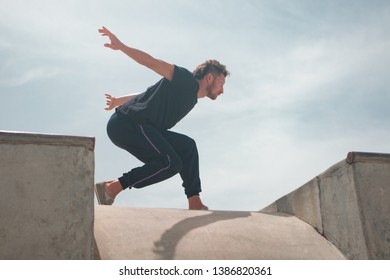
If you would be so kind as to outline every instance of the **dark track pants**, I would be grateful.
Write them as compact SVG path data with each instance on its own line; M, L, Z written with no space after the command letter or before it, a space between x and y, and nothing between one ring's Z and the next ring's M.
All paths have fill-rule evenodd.
M167 130L161 131L149 125L139 124L119 112L115 112L110 119L107 125L107 133L112 142L117 146L127 151L144 163L144 165L133 169L119 178L118 177L123 189L130 188L142 188L167 179L178 173L180 174L187 197L198 195L201 191L201 184L199 174L199 164L198 153L195 141L187 136Z

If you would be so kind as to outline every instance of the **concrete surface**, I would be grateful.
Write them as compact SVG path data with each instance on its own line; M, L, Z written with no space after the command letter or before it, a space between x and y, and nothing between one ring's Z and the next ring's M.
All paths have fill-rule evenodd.
M0 259L149 259L283 259L390 259L390 154L350 152L347 157L301 187L281 198L259 212L217 211L195 211L172 209L154 209L108 206L94 206L94 138L0 131Z
M346 159L339 162L300 188L281 198L261 211L265 213L272 213L281 212L293 215L312 225L315 229L341 250L348 259L390 259L390 154L350 152Z
M186 210L134 208L111 206L95 206L95 237L97 246L96 257L106 260L131 259L146 260L161 259L165 260L178 259L199 259L203 260L218 259L241 259L245 260L256 259L345 259L340 251L316 231L313 227L293 216L280 213L270 214L251 212L221 211L192 211Z
M92 259L94 254L93 238L94 198L93 188L94 180L94 139L85 137L63 136L0 131L0 259Z

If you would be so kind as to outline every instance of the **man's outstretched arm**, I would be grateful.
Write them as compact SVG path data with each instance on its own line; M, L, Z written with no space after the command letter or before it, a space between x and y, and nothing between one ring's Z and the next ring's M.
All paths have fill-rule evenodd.
M110 38L111 43L107 43L103 46L110 48L114 50L119 50L121 51L134 60L138 63L145 66L154 71L160 75L171 81L173 76L174 69L174 65L159 59L157 59L146 53L142 51L128 46L124 44L113 34L106 28L102 27L99 31L102 35L102 36L106 36Z

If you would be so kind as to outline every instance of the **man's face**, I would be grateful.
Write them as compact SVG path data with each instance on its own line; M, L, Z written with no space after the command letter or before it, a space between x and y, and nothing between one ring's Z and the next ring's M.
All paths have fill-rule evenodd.
M210 80L209 84L207 88L207 97L208 97L213 100L216 100L218 96L222 94L224 91L225 78L224 75L220 74L219 76L215 76L211 74L210 76Z

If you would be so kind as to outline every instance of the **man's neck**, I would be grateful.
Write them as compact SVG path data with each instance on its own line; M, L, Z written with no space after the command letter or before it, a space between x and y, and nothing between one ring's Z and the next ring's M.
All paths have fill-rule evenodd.
M207 94L207 86L203 78L202 80L198 80L199 88L197 95L198 100L200 98L201 98L205 97Z

